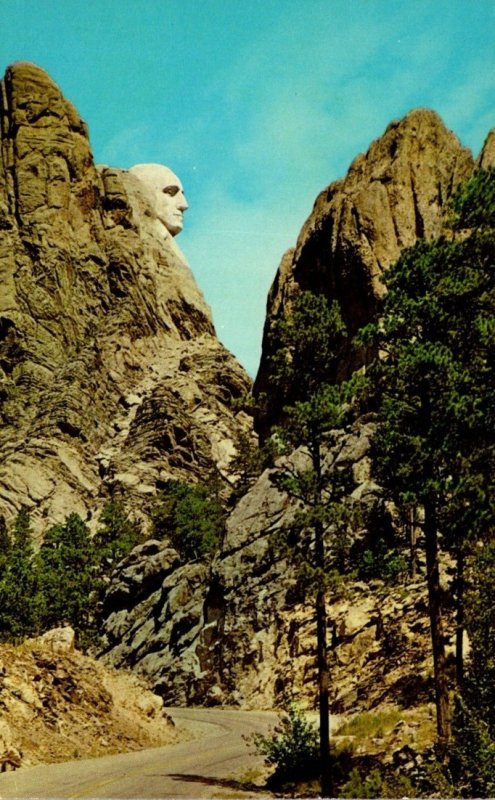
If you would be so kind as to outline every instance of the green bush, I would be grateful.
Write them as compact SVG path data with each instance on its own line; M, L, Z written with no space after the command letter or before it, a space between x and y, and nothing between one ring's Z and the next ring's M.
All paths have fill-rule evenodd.
M216 551L223 537L225 525L225 512L215 489L206 484L189 484L182 481L169 481L165 489L161 493L158 501L152 513L153 535L159 539L168 538L171 544L181 555L187 561L209 557Z
M258 752L264 756L266 764L275 767L275 771L271 777L270 782L274 786L292 782L310 780L319 774L319 735L317 730L293 704L281 717L279 722L272 735L264 736L256 733L252 738Z
M451 769L456 790L462 797L495 797L495 742L490 734L489 726L479 715L458 697L454 713L454 737L451 752Z
M407 572L407 563L402 554L395 549L388 549L384 542L378 542L374 547L365 549L360 555L358 562L358 575L359 579L367 581L372 579L379 578L390 584L396 584Z
M386 776L377 768L372 769L369 773L363 776L355 766L352 770L347 781L342 787L339 796L343 798L383 798L416 797L417 793L407 776L401 775Z

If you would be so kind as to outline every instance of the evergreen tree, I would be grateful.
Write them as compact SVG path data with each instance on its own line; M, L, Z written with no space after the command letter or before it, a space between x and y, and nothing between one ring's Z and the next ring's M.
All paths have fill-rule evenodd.
M465 619L470 645L467 674L462 686L462 694L457 695L454 716L452 773L456 790L461 796L492 797L495 791L495 613L493 607L493 589L495 578L495 541L491 540L481 549L476 549L467 562L465 609Z
M219 497L214 487L204 484L191 484L181 481L169 481L167 487L162 491L152 514L153 524L153 535L159 538L167 538L182 556L187 561L211 557L220 544L224 534L225 520L225 512Z
M99 519L99 526L93 541L95 549L95 557L98 563L98 570L101 575L106 574L138 544L143 541L144 536L140 524L130 517L121 501L117 500L112 500L104 506Z
M9 558L12 545L10 536L4 516L0 514L0 586L4 575Z
M2 639L9 640L26 637L33 634L37 628L38 618L36 599L36 575L32 565L33 549L30 518L29 513L23 508L19 512L15 520L11 542L6 531L3 531L4 551L4 559L3 572L0 578L0 635Z
M235 442L236 453L231 462L230 467L233 473L237 473L239 477L234 489L232 498L234 502L245 494L265 469L272 467L278 455L281 455L280 445L275 438L270 437L261 445L251 433L240 432Z
M68 621L79 634L91 631L96 583L96 564L95 551L88 528L78 514L73 513L66 519L65 523L53 526L47 532L36 559L38 578L38 601L41 627L45 630Z
M344 403L349 387L330 383L346 333L337 303L329 305L325 296L304 292L297 299L288 317L278 322L277 335L280 346L273 358L275 380L285 397L289 392L293 402L284 407L283 426L276 430L276 436L292 447L302 447L309 458L305 466L283 465L273 476L274 482L297 501L298 509L291 525L276 532L277 546L295 567L299 578L313 595L315 604L318 672L318 697L320 728L321 789L324 796L332 796L333 786L330 762L329 689L330 683L327 649L327 625L326 600L332 550L334 565L345 548L345 541L353 510L344 501L349 492L350 475L338 466L336 455L330 464L330 448L338 443L346 412Z
M493 511L492 506L494 467L495 394L494 367L495 299L494 236L491 228L481 226L481 208L474 202L479 189L479 199L488 195L486 175L480 174L463 190L454 204L457 228L476 220L479 227L454 240L441 239L434 243L421 242L404 253L386 275L387 292L381 321L364 332L361 341L379 348L384 357L369 370L381 420L375 440L378 474L399 505L422 508L436 696L438 737L444 752L451 733L451 718L443 632L442 607L438 565L440 534L442 530L444 545L457 554L459 625L462 629L462 575L465 556L470 543L485 532Z

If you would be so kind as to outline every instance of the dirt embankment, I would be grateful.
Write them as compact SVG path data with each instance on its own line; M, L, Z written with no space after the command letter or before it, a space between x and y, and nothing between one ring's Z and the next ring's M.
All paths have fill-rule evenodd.
M58 635L54 632L16 647L9 645L0 645L0 763L5 762L3 768L61 761L82 757L91 757L169 744L187 736L176 728L164 710L161 698L149 691L135 675L109 668L75 650L70 629L61 629Z

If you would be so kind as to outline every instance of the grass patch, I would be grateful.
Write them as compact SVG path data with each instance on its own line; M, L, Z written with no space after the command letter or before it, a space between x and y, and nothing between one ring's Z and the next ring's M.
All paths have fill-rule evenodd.
M420 750L431 746L435 739L435 726L434 717L431 705L423 705L410 709L403 709L391 707L380 710L360 713L345 722L335 733L336 738L346 739L354 744L355 749L363 753L370 752L376 752L377 745L386 750L392 745L394 749L409 744Z
M379 712L365 712L358 714L346 722L338 731L338 736L350 736L362 738L382 737L385 733L389 733L395 726L403 720L404 714L400 709L391 709Z

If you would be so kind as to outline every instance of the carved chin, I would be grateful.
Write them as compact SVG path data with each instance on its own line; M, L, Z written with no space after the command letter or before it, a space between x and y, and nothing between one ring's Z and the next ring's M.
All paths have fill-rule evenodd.
M175 236L182 231L183 227L183 222L180 220L167 220L162 217L158 217L159 220L171 235Z

